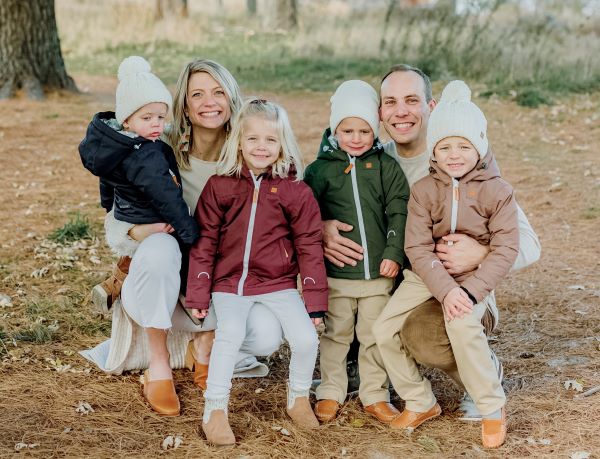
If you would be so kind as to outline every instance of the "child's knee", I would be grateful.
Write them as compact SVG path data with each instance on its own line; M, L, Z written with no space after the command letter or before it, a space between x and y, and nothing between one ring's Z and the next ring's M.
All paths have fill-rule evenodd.
M313 328L310 332L302 333L294 337L291 341L288 339L292 351L301 354L316 354L318 349L319 341L316 332Z

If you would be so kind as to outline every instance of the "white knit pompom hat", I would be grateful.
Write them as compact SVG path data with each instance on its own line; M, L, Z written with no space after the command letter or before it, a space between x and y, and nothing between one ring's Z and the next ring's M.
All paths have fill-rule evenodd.
M116 120L121 125L132 114L145 105L150 103L159 102L165 103L170 111L172 104L172 96L166 87L158 77L151 72L151 66L144 58L137 56L130 56L122 61L118 70L118 75L119 83L116 92Z
M470 141L477 150L481 159L485 156L488 150L487 121L482 111L471 100L471 89L461 80L450 81L444 89L438 103L432 111L429 119L427 133L427 146L429 154L433 159L433 151L438 142L445 138L455 136L465 138Z
M364 81L358 80L349 80L340 85L330 99L331 105L330 126L332 135L334 134L337 127L344 118L355 117L360 118L367 122L373 130L375 137L378 137L379 125L379 96L373 87Z

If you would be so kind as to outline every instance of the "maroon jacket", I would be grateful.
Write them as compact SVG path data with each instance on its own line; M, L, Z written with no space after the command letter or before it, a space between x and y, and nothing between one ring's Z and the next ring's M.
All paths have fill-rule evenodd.
M245 165L240 177L212 176L207 183L199 199L195 217L200 225L200 238L190 251L187 291L185 304L187 308L208 309L211 292L224 292L247 296L256 295L297 288L297 275L300 270L303 296L308 312L322 312L327 310L328 291L322 246L321 218L318 205L310 188L303 181L296 181L293 176L283 179L265 173L255 179Z

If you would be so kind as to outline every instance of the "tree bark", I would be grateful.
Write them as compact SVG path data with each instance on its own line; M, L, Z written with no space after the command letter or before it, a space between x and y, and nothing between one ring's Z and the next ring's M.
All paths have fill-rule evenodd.
M247 6L247 14L250 16L255 16L257 12L257 0L247 0L246 4Z
M58 36L54 8L54 0L0 0L0 99L6 99L14 96L16 90L23 89L30 98L39 100L44 98L44 89L64 89L78 91L72 78L67 75L60 47L60 41Z
M271 18L270 25L275 29L291 30L296 28L298 24L298 15L297 0L271 0L270 5L270 14Z
M178 17L188 17L189 12L188 7L188 0L156 0L155 5L155 20L159 20L164 18L166 16L174 15Z

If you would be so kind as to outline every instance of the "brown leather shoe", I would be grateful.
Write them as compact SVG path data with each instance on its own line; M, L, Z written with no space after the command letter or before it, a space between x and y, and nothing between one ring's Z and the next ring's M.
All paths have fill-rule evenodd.
M324 399L318 401L315 406L314 412L318 420L322 422L329 422L336 418L337 414L341 407L341 406L337 401L330 399Z
M212 445L219 447L229 447L235 445L235 437L229 424L227 415L224 410L218 409L211 411L208 423L202 423L202 429L208 442Z
M207 381L209 365L198 362L195 358L194 353L194 344L192 339L188 344L185 359L185 365L189 370L194 372L193 381L202 391L206 390L207 386L206 380Z
M426 412L416 412L405 409L405 410L389 424L392 429L404 429L412 431L418 427L423 423L440 415L441 413L441 408L437 402L431 409Z
M125 256L120 258L114 267L111 276L101 283L97 285L92 289L91 298L92 302L100 313L107 314L115 301L120 295L123 283L128 274L131 261L131 257Z
M167 416L180 416L180 402L175 390L173 379L148 381L148 370L146 370L143 379L143 395L154 411L155 411L159 414Z
M373 416L383 423L389 423L393 420L400 415L400 411L393 405L389 402L381 401L364 407L365 412Z
M482 418L482 443L485 448L498 448L504 443L506 436L507 429L506 428L506 418L505 409L504 406L501 410L501 419L490 419Z
M291 408L286 408L286 412L295 424L302 427L311 429L314 428L319 427L319 423L311 407L308 397L295 397L294 404Z

